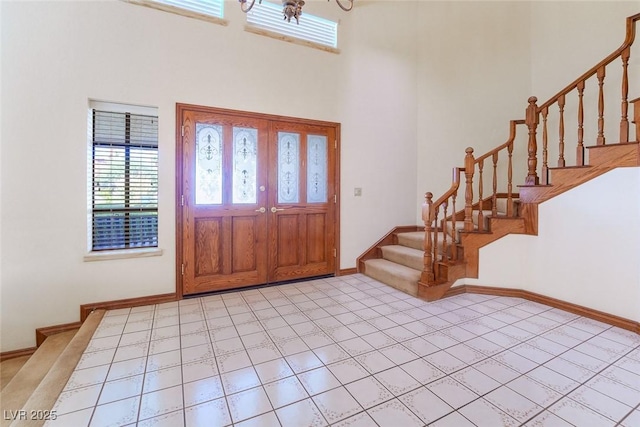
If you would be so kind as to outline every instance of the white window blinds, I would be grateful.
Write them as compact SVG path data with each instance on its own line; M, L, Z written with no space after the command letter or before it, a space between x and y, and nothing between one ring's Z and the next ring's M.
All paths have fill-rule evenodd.
M92 172L91 181L91 251L97 251L158 246L158 121L157 116L91 109L92 136L91 145Z
M297 25L293 20L290 23L283 19L282 6L264 1L260 4L256 3L252 9L247 14L247 22L257 27L284 35L316 43L333 48L337 48L337 22L331 21L303 12Z
M154 2L197 13L211 16L219 18L222 18L224 13L224 0L151 0Z

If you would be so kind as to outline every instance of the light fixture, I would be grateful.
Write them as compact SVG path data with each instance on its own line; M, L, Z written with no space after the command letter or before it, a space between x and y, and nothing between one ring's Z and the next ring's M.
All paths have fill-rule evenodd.
M292 17L294 18L299 25L299 19L302 14L302 8L305 4L305 0L282 0L284 19L290 22ZM239 0L241 6L241 10L246 13L252 9L256 0ZM346 6L339 0L335 0L339 7L345 11L350 11L353 7L354 0L346 0L347 4ZM260 4L262 0L257 0Z

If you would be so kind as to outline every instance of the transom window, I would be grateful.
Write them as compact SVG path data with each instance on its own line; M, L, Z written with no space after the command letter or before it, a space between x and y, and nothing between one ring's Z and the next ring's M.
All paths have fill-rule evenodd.
M93 103L90 113L91 155L91 251L98 251L135 248L158 247L158 118L156 109L115 104Z
M208 21L223 25L227 25L227 21L223 20L224 14L224 0L123 0L129 3L145 6L156 9L189 17Z
M284 36L323 46L333 51L337 50L337 22L332 21L316 16L304 12L300 19L298 24L284 20L282 10L282 5L262 1L262 3L255 5L247 14L247 23L255 27Z

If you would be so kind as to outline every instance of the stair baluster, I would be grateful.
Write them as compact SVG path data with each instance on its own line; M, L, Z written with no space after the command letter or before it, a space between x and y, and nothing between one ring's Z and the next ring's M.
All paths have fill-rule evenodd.
M565 95L561 95L558 100L559 114L559 152L558 167L565 167L566 162L564 157L565 141L564 108L565 110Z
M548 118L548 107L544 107L541 111L543 123L543 139L542 162L541 180L542 185L548 185L548 126L547 122Z
M492 155L493 167L493 173L492 196L492 216L497 216L497 171L498 155L498 151Z
M599 67L597 73L598 85L599 89L598 96L598 133L596 141L597 145L605 145L604 126L604 91L605 65Z
M584 122L584 99L583 101L585 85L584 79L577 84L579 102L578 103L578 142L576 154L576 166L583 166L584 164Z
M623 71L622 76L622 91L621 112L620 135L620 142L625 143L629 142L629 133L628 110L628 64L630 56L630 47L627 47L621 55Z
M465 199L465 213L464 220L465 224L464 227L465 231L472 231L474 227L472 216L473 194L473 179L475 164L475 159L473 155L474 150L470 146L464 151L466 152L465 161L465 176L466 180Z
M477 162L478 166L478 195L479 199L478 222L478 230L484 230L484 211L483 188L483 175L484 159L482 158Z

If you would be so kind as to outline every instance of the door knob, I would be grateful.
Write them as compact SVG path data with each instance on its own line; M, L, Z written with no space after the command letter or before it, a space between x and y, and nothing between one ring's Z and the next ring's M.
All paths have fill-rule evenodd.
M282 211L286 209L273 207L272 206L271 211L272 213L276 213L278 211Z
M264 213L266 212L266 208L264 207L260 207L260 208L255 211L257 212Z

